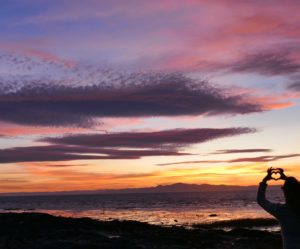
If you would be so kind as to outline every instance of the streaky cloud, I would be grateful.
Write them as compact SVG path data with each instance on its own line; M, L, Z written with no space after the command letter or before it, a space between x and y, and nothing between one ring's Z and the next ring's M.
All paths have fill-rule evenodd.
M256 132L250 128L225 128L223 129L184 129L168 130L153 132L129 132L106 134L92 134L68 135L61 137L52 137L40 139L39 141L47 142L49 145L8 148L0 150L0 163L40 162L83 160L100 160L139 159L143 157L154 156L183 156L192 154L178 150L192 144L207 142L214 139Z
M168 163L157 164L157 165L162 166L174 165L181 164L187 164L206 163L208 164L213 163L211 164L218 163L239 163L256 162L254 163L270 162L277 161L283 159L289 158L300 157L300 154L288 154L284 155L276 155L253 157L239 158L228 160L203 160L187 161Z
M250 54L245 56L241 60L237 62L231 67L231 71L238 72L242 72L259 73L263 75L269 75L267 76L278 75L287 75L291 74L298 73L300 69L300 63L291 57L289 52L283 51L278 51L280 52L274 51L276 52L262 52L254 54Z
M296 91L300 91L300 81L297 81L293 83L289 85L288 84L288 89L291 90Z
M254 149L236 149L222 150L218 150L215 152L209 154L230 154L247 153L253 153L266 152L270 152L273 150L269 149L256 148Z
M226 161L218 160L196 160L194 161L182 161L178 162L164 163L157 164L158 166L162 166L177 165L187 164L206 163L223 163Z
M285 154L287 155L282 155L264 156L257 157L241 158L235 159L227 161L227 162L231 163L242 162L269 162L276 161L282 159L288 158L299 157L300 155L300 154Z
M58 137L41 138L40 141L55 144L80 146L103 147L145 148L155 148L159 147L172 148L176 148L192 144L201 143L219 138L256 132L255 128L241 127L236 128L209 128L187 129L178 129L147 132L127 132L103 134L81 134Z
M7 86L5 80L0 83L0 121L37 126L78 126L89 127L94 125L97 118L114 117L142 117L196 115L221 115L244 114L263 111L259 103L252 103L243 95L233 93L225 94L222 88L213 86L205 81L192 79L180 73L132 73L127 75L119 75L110 79L99 79L97 84L80 85L76 84L70 85L52 80L41 79L26 83L19 84L22 78L11 82Z
M145 156L170 156L189 155L189 153L181 153L174 150L162 150L158 149L150 150L130 150L108 149L96 149L85 147L76 147L74 146L70 147L66 146L54 146L50 145L48 146L40 146L18 147L0 150L0 163L10 163L33 162L48 162L57 161L64 162L62 161L85 160L108 160L131 159L138 159Z

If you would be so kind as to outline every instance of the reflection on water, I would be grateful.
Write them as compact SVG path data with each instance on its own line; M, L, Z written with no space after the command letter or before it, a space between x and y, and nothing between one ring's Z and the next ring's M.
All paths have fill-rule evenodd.
M172 210L156 210L109 210L105 211L93 210L80 211L68 210L36 210L36 211L49 213L54 215L58 215L70 217L88 217L103 220L110 220L114 219L127 220L134 220L143 222L147 222L151 224L170 225L181 225L188 226L197 223L207 223L215 221L224 220L238 219L243 218L270 218L269 215L262 211L247 210L233 209L227 211L221 210L202 209L198 210L178 210L180 209ZM213 210L214 216L211 216Z
M215 221L245 218L271 218L268 214L257 205L256 200L256 191L235 191L231 192L213 192L181 193L138 194L98 195L57 196L5 197L0 197L0 211L7 212L14 210L24 211L24 210L41 212L70 217L87 217L104 220L120 219L121 220L133 220L162 225L180 225L189 226L196 223L206 223ZM269 198L276 201L282 201L282 196L280 191L269 191Z

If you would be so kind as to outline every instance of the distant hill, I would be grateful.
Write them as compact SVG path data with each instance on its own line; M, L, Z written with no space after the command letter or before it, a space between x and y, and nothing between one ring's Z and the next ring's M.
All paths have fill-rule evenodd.
M247 190L256 188L256 186L241 186L221 185L199 184L194 184L178 183L174 183L176 184L164 185L159 185L155 187L143 188L122 189L118 190L108 190L108 192L112 192L131 193L155 193L174 192L191 192L222 191L243 190L241 189Z
M15 196L50 195L78 195L87 194L91 195L96 194L118 194L141 193L163 193L186 192L198 192L221 191L235 191L252 190L256 190L258 186L246 186L224 185L197 184L175 183L176 184L164 185L159 185L154 187L140 188L115 189L114 190L110 189L104 190L93 190L73 191L51 192L33 192L27 193L23 192L15 193L4 193L0 194L0 196ZM270 186L271 190L277 187L275 186Z

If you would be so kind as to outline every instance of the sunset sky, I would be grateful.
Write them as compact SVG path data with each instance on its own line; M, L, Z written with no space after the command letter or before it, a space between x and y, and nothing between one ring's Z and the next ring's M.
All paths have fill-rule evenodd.
M0 193L22 192L109 189L153 186L178 182L241 185L253 185L260 181L268 167L283 167L288 175L300 176L300 14L300 1L216 0L109 0L12 0L1 2L0 19Z

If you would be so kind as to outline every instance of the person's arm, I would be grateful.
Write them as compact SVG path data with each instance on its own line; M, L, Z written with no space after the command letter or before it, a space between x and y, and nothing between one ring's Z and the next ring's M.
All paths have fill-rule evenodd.
M272 215L276 217L277 215L278 205L277 203L273 203L266 199L266 191L268 184L267 186L267 181L272 179L271 175L272 173L272 169L270 168L266 177L260 182L257 194L257 201L260 206L266 211Z

